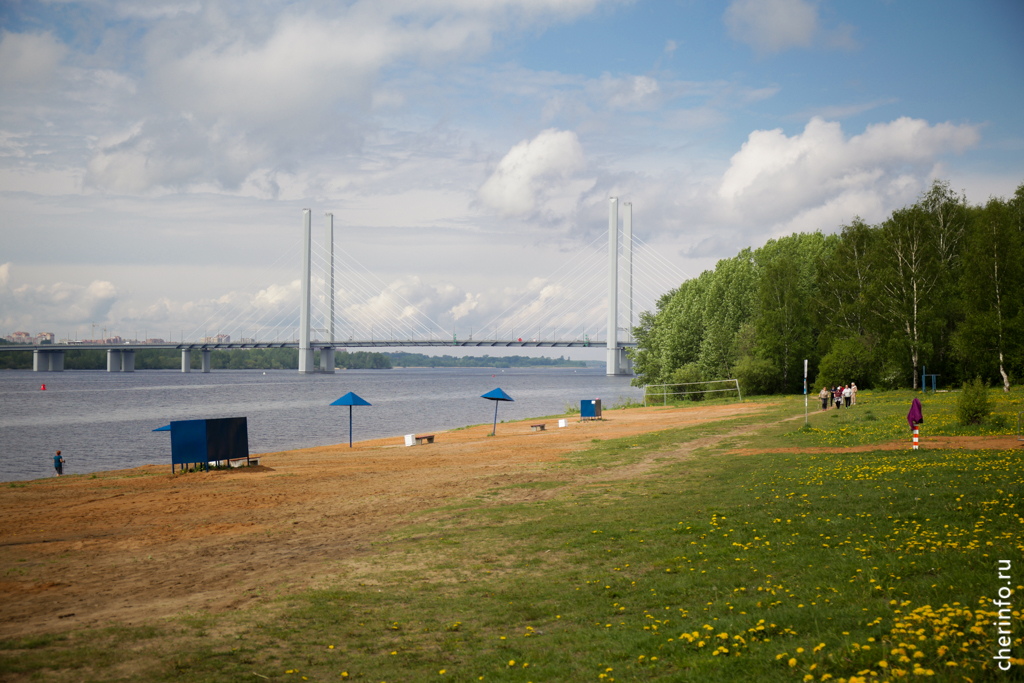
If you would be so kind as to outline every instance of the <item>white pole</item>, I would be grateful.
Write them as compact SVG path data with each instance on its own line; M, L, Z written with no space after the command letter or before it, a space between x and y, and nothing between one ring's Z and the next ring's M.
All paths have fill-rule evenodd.
M808 386L807 382L808 368L808 361L806 358L804 361L804 387L805 409L805 427L808 423Z
M299 350L299 373L310 373L314 372L313 363L313 352L310 346L310 313L311 255L311 209L303 209L303 236L302 269L300 308Z
M618 197L611 197L609 201L609 245L608 254L609 280L607 338L606 375L619 375L618 360L617 335L617 285L618 267L617 263L618 251Z

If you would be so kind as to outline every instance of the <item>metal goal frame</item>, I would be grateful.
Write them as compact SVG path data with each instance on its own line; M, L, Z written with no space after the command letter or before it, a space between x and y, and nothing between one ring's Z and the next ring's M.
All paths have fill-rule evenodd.
M667 384L649 385L645 386L644 401L644 406L648 406L648 396L652 394L648 389L653 389L662 388L663 405L667 405L667 395L675 395L687 396L691 393L700 393L704 394L709 393L736 391L741 403L743 400L738 379L724 379L722 380L716 380L700 382L688 382ZM726 383L724 382L734 383L734 386L720 389L707 389L691 392L685 391L668 391L668 388L672 388L701 385L716 384ZM655 397L659 392L652 392Z

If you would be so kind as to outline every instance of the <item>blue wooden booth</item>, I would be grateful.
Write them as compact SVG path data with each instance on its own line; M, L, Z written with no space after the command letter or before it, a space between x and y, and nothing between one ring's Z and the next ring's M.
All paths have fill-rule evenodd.
M209 470L209 461L227 461L244 458L249 463L247 424L247 417L173 421L168 425L152 431L171 431L172 465L172 472L176 471L176 466L181 465L183 471L188 466L202 464Z
M602 412L601 399L588 399L581 401L581 421L585 419L602 419Z

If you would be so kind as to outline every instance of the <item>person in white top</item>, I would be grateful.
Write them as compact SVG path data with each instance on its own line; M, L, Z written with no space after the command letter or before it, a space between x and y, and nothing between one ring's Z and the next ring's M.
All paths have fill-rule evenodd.
M848 409L851 406L852 390L851 386L846 386L843 392L843 396L845 405Z

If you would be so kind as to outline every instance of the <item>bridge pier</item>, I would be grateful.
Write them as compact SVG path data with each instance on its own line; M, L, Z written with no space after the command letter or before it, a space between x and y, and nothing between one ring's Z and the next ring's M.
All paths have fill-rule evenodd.
M207 349L202 349L202 373L210 373L211 369L211 351Z
M134 372L135 366L135 350L121 350L121 357L122 363L121 368L122 372Z
M33 349L33 372L59 372L64 370L64 351L51 351L39 349Z
M618 363L619 367L619 374L626 375L630 375L634 374L633 371L632 360L627 356L627 347L619 347L618 350L619 359Z
M182 357L181 368L181 372L186 373L191 373L191 350L184 349L181 351Z
M324 347L320 349L320 371L324 373L329 373L333 374L335 371L335 360L334 362L335 348Z
M117 349L107 349L107 372L121 372L122 368L122 363L121 350Z

